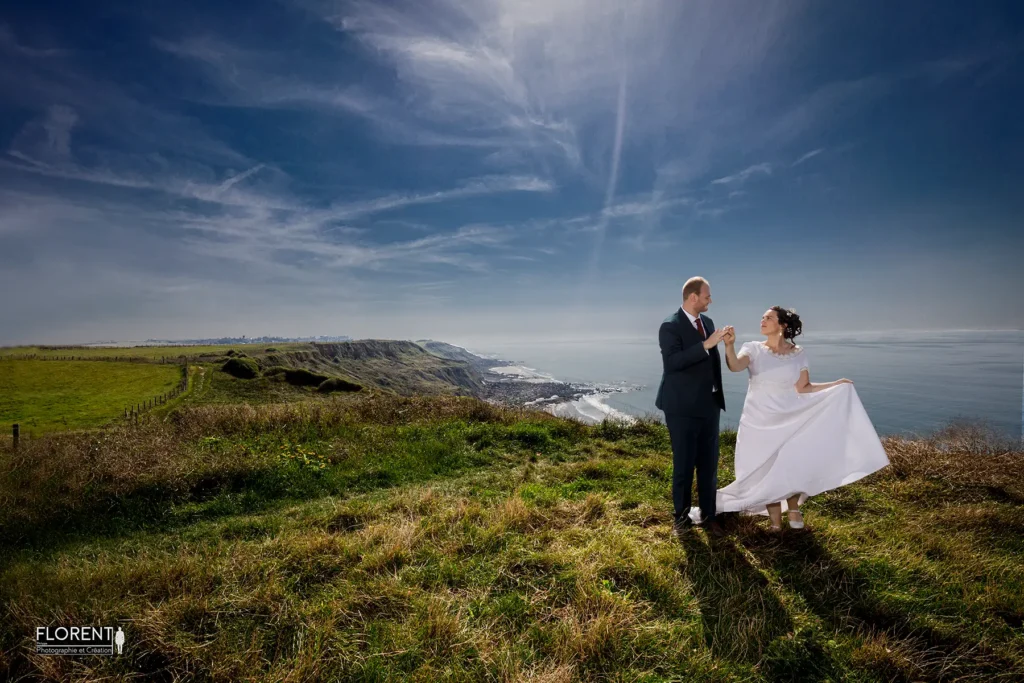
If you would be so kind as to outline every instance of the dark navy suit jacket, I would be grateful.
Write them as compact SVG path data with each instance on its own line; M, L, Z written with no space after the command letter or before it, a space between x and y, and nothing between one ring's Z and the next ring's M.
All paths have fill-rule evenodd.
M695 416L713 416L717 410L726 410L723 393L721 359L717 347L707 351L703 348L703 339L680 307L675 313L664 320L659 331L659 342L663 363L663 374L655 402L656 407L666 413ZM699 315L708 337L715 329L713 321L705 315ZM718 388L714 393L712 387Z

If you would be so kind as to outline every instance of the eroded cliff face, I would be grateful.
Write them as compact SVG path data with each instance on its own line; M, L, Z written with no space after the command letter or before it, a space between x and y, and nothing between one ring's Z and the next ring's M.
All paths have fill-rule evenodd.
M388 340L374 340L356 340L348 342L326 343L314 343L310 345L315 353L335 359L363 360L374 359L398 359L404 356L420 357L425 355L430 356L417 344L410 341Z

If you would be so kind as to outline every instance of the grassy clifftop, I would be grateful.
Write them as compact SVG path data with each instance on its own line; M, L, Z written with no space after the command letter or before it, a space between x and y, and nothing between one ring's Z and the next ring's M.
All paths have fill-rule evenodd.
M175 364L189 361L198 384L180 402L192 405L215 403L255 403L323 399L316 387L325 380L335 377L338 384L403 395L481 395L484 380L479 366L462 358L447 357L444 344L434 344L432 352L413 342L385 340L360 340L341 343L293 343L281 345L252 345L181 347L94 348L82 347L28 347L0 349L0 441L8 438L11 423L20 423L23 433L35 435L64 429L99 427L123 416L125 408L143 404L173 387L180 372ZM223 370L231 363L253 369L243 378Z
M193 404L246 402L251 403L316 398L315 387L290 386L276 371L282 368L311 372L326 377L339 377L375 391L404 395L473 395L482 389L482 377L476 369L465 363L436 356L413 342L385 340L360 340L351 342L293 345L288 349L243 349L243 353L256 364L262 374L254 379L238 379L219 371L229 349L222 349L218 354L202 354L193 361L210 367L208 385L190 399Z
M697 530L680 542L670 536L669 442L662 424L588 426L540 413L503 409L469 398L380 395L334 397L317 403L185 406L171 420L94 434L65 434L30 440L19 453L0 452L0 598L11 617L0 621L0 679L121 680L142 674L161 680L539 680L550 681L1019 680L1024 674L1024 454L992 442L975 429L950 430L928 441L885 440L893 465L857 484L816 497L806 507L809 531L772 537L759 519L734 519L727 538L713 542ZM126 655L113 658L37 657L31 644L35 625L125 623ZM723 438L720 485L730 482L734 434Z

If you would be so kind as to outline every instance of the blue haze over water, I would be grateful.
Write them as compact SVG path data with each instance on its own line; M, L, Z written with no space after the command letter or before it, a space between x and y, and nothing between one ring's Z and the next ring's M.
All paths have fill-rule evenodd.
M797 339L809 357L811 382L828 382L845 376L853 381L878 434L928 435L955 419L982 420L1006 436L1024 439L1024 331L952 331L948 332L898 332L847 334L806 334ZM560 380L580 383L644 385L640 390L609 394L604 400L608 407L629 415L663 417L654 404L662 369L655 328L650 338L605 340L571 340L497 341L490 339L456 341L475 353L513 361ZM724 368L724 345L720 345L727 412L722 414L722 429L736 429L748 382L747 372L733 373ZM764 338L738 334L736 349L745 341Z

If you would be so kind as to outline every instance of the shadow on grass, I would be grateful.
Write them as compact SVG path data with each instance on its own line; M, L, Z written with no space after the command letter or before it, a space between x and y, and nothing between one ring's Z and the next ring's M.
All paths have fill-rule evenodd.
M750 665L760 662L772 641L792 631L792 622L784 607L773 593L767 580L748 560L731 539L711 539L708 545L700 533L692 529L679 538L687 559L682 569L691 584L701 610L704 641L714 655Z
M334 473L283 466L253 470L220 472L197 478L185 488L173 488L159 484L143 486L123 495L98 497L83 506L53 510L44 518L30 525L9 523L0 529L0 573L18 560L18 555L56 552L75 544L91 540L122 538L140 532L155 533L173 531L201 521L212 521L236 515L266 512L294 503L323 497L357 494L446 477L482 467L496 465L495 461L471 456L441 467L410 470L380 462L379 466L352 472Z
M913 615L899 610L874 593L870 576L849 566L840 558L832 554L812 530L801 532L787 532L782 539L774 541L756 533L744 534L743 542L765 565L773 567L788 589L802 596L808 608L829 628L849 634L854 633L865 639L866 646L855 657L855 663L888 681L957 680L972 681L1019 680L1024 673L1012 662L994 652L984 644L954 633L953 629L942 633L915 620Z

